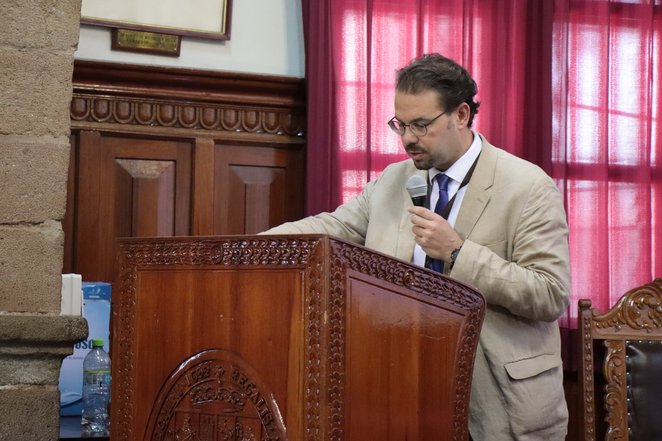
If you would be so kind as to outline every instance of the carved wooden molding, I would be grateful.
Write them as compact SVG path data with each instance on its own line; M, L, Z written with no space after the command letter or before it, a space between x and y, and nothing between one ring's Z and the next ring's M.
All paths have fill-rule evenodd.
M217 239L191 238L186 240L182 238L172 239L164 238L158 246L158 252L155 253L153 244L133 243L125 251L126 260L121 267L130 267L130 265L172 265L176 264L193 265L261 265L271 264L290 265L302 265L309 261L314 254L320 238L303 238L298 240L288 239L277 239L266 237L248 240L240 238L233 240L225 239L221 240Z
M133 370L131 361L135 358L134 348L130 337L132 332L121 333L121 338L114 339L113 344L118 345L120 349L120 359L113 369L119 373L113 375L124 379L122 384L117 381L113 381L111 394L116 402L128 403L119 409L120 420L125 423L112 429L113 439L124 440L128 441L134 439L134 435L131 431L133 424L133 393L135 386L134 379L131 374ZM118 321L120 329L134 330L135 317L137 268L126 265L120 265L118 274L121 289L127 290L128 295L123 298L121 308L125 313L112 319Z
M606 441L613 441L621 439L626 439L627 425L627 421L625 417L627 409L626 376L625 345L624 341L605 341L605 346L607 351L604 362L604 373L606 381L604 397L604 403L606 414L605 419L608 425L609 429L606 434Z
M92 93L83 93L74 91L71 107L71 119L74 127L80 127L77 122L112 123L116 124L171 128L200 129L214 131L243 132L298 136L304 136L304 128L303 115L281 110L267 110L249 107L248 105L243 108L232 108L228 106L187 102L181 103L170 100L147 100L143 98L125 97L99 96Z
M594 381L594 361L593 340L591 330L592 326L591 317L591 301L583 299L579 301L579 316L580 330L579 328L581 342L580 349L581 370L579 373L580 390L584 391L582 402L583 415L582 413L584 441L595 441L596 437L595 406L595 402L593 398L595 396Z
M73 95L70 111L73 128L94 128L96 124L111 124L126 127L145 127L191 129L213 132L247 133L297 137L305 137L305 110L304 83L302 79L232 73L212 72L79 61L75 63L73 81Z
M322 359L326 356L314 348L322 347L322 332L321 328L323 307L322 300L324 290L323 279L324 268L323 263L324 251L316 242L317 251L311 257L310 264L307 270L306 290L310 293L304 314L307 324L305 331L307 344L305 348L305 363L306 367L305 388L309 392L306 397L304 421L306 441L315 441L323 438L322 427L322 410L320 406L322 392L320 386L322 382ZM286 243L279 243L278 247Z
M649 333L654 333L659 332L662 327L662 277L650 283L627 292L610 311L602 315L600 315L594 312L594 319L596 328L618 332L623 329L644 330Z

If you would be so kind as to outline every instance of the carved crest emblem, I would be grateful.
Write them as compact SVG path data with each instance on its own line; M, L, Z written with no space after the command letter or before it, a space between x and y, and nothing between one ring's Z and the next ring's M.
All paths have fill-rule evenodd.
M174 372L164 384L153 407L145 436L145 441L287 441L284 423L273 395L269 391L249 364L236 355L227 351L214 349L201 352L184 361Z

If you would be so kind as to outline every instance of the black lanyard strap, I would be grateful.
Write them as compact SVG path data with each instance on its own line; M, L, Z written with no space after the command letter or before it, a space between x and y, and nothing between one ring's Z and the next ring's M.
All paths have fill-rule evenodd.
M445 206L440 214L444 219L448 219L448 217L455 201L457 195L461 189L469 183L474 171L480 155L480 152L479 154L466 174L458 189L453 196L449 202ZM430 194L432 190L432 186L430 183L428 190L428 201L430 201Z

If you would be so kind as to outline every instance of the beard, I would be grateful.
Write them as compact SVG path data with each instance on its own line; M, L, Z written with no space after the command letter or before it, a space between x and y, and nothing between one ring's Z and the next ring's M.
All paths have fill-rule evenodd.
M406 152L412 160L416 168L420 170L427 170L431 168L435 167L435 163L434 159L429 152L419 146L414 144L410 144L405 147Z

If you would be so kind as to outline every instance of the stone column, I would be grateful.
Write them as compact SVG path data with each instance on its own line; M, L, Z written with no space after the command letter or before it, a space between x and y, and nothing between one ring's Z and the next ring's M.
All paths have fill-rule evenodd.
M72 92L73 54L78 41L80 14L80 0L3 0L0 11L0 440L57 440L59 424L59 395L57 384L62 358L72 352L74 343L87 336L87 323L80 317L60 316L60 298L63 249L63 234L61 223L65 209L70 127L69 108Z

